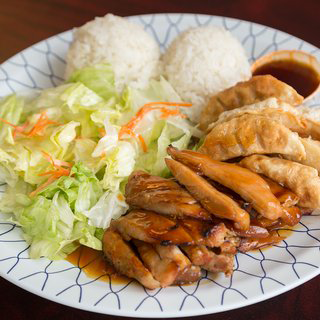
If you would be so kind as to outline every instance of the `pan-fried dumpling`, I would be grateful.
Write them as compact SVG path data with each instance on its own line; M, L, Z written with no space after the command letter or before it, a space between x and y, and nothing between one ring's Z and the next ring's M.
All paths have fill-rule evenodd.
M320 179L317 170L308 166L284 159L267 157L268 156L257 155L253 155L242 160L239 164L257 173L262 174L279 183L282 184L291 190L300 197L299 205L303 207L311 208L313 209L320 208Z
M286 103L280 101L275 98L270 98L251 105L243 106L243 107L223 112L219 117L217 121L213 123L208 127L208 131L220 123L225 122L245 114L249 114L262 115L277 121L282 124L288 128L292 131L296 132L302 137L311 137L316 140L320 140L320 122L315 121L311 119L305 117L303 113L297 109Z
M260 76L254 76L249 80L244 82L240 82L234 86L219 93L213 96L202 112L200 120L200 129L205 131L211 123L217 120L219 115L224 111L238 108L246 105L250 105L269 98L274 97L283 102L285 102L293 106L301 104L303 100L303 97L297 93L295 89L270 75L264 75Z
M309 136L316 140L320 140L320 105L318 106L311 107L305 106L300 106L296 108L295 108L305 120L306 128L305 137L309 137Z
M309 138L299 138L302 143L304 147L306 155L306 159L298 159L296 156L292 155L285 155L284 157L287 159L298 162L305 165L315 168L319 173L320 171L320 141L316 141Z
M277 121L293 131L308 137L308 134L305 132L307 127L306 121L295 108L286 103L278 101L276 98L269 98L269 99L239 108L223 112L219 117L217 121L211 124L208 129L210 130L219 124L241 116L245 114L264 116L272 119Z
M303 134L300 134L301 136L310 137L316 140L320 140L320 122L314 121L310 119L306 118L305 118L304 122L306 126L305 130L304 130Z
M246 114L239 117L220 124L213 128L206 137L203 144L199 150L199 152L207 154L216 160L222 161L241 156L247 156L253 154L268 154L277 153L289 156L293 156L297 159L302 160L306 158L304 147L297 133L291 131L283 125L274 120L261 116Z
M299 108L295 108L288 104L289 103L282 102L273 97L256 103L232 110L226 111L219 115L219 118L208 127L208 132L215 126L220 123L231 120L233 118L239 117L244 114L249 114L262 115L278 121L293 131L298 133L302 137L310 137L316 140L320 140L320 107L317 112L307 111L307 109L314 109L309 107Z

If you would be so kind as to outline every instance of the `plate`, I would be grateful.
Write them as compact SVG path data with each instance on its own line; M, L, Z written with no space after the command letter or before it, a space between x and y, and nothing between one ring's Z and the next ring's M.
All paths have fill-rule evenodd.
M222 275L214 276L207 273L194 285L172 287L150 291L133 281L123 284L104 282L87 277L81 268L72 265L66 261L50 261L46 259L32 260L28 258L28 246L21 236L21 230L15 225L5 222L0 222L0 275L16 285L42 297L73 307L90 311L121 316L144 317L173 317L192 316L219 312L242 307L265 300L289 290L320 274L320 216L305 216L287 239L269 249L242 254L237 254L235 261L235 271L231 278L226 278ZM214 16L189 14L155 14L128 17L130 20L143 25L146 31L154 37L163 50L177 34L190 27L202 25L211 25L222 26L231 31L243 44L251 62L268 52L280 49L298 49L306 51L320 58L320 50L298 38L266 26L230 18ZM0 97L14 92L45 88L61 84L65 63L65 56L72 38L72 31L67 31L36 44L13 57L0 66ZM307 103L311 106L320 104L319 95Z

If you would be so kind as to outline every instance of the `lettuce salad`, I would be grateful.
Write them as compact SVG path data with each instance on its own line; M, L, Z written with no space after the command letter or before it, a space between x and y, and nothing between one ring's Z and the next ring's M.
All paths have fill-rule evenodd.
M179 148L186 148L192 136L201 137L200 133L186 118L182 110L188 105L171 103L182 101L166 79L152 80L147 89L141 90L128 87L121 93L117 92L114 85L114 77L112 69L109 64L101 64L76 71L67 82L57 87L46 89L37 93L34 97L11 95L0 100L0 181L7 184L6 191L0 201L0 212L11 214L8 219L21 226L24 238L30 245L30 257L34 259L42 257L53 259L61 259L73 251L81 244L98 250L102 249L102 231L109 226L111 219L116 219L127 211L128 207L124 198L124 188L130 174L136 169L141 169L156 175L165 176L169 174L164 162L167 146L171 144Z

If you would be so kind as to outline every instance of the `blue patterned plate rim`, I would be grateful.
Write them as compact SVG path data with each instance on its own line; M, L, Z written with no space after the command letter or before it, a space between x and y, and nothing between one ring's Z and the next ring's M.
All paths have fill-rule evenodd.
M139 286L128 285L115 293L111 289L96 303L88 302L85 298L73 299L69 296L65 297L53 291L45 292L45 284L37 286L32 282L23 282L31 275L14 274L10 272L22 261L31 261L26 258L19 258L26 250L26 248L18 253L16 263L8 269L2 267L1 263L10 260L11 256L0 258L0 275L14 284L32 293L61 304L89 311L113 315L136 317L163 318L168 317L180 317L201 315L236 309L268 299L290 290L317 276L320 272L320 263L318 258L317 263L308 261L297 262L300 252L296 256L290 251L300 246L290 243L291 235L284 245L280 244L266 251L245 255L240 254L237 258L235 264L235 273L255 278L259 279L260 287L253 296L247 298L245 290L242 294L238 287L233 287L237 280L241 283L244 278L238 277L226 284L223 279L211 279L208 274L202 281L214 283L214 287L210 287L207 283L200 286L200 282L196 285L184 287L180 292L178 288L163 289L151 294ZM225 17L186 13L187 14L167 13L165 14L147 14L128 17L129 19L144 25L145 29L158 37L157 40L162 48L180 31L190 25L210 24L224 26L237 36L237 30L243 27L249 30L246 34L240 30L245 37L240 39L246 48L251 61L259 57L259 52L254 52L256 44L267 36L271 39L271 46L259 51L265 53L272 50L272 40L278 49L288 43L296 49L303 49L320 57L320 50L314 46L284 32L259 24L248 21ZM22 75L21 84L25 76L33 77L26 70L27 68L15 61L21 57L24 62L31 58L27 57L33 48L37 48L59 39L67 45L57 53L64 54L71 37L71 29L41 41L15 55L0 65L0 70L5 76L4 80L0 77L0 96L17 90L14 84L14 79L10 79L12 71L12 78L16 69L29 75ZM265 262L272 263L281 263L281 267L290 264L297 278L270 290L262 284L264 280L277 280L267 276ZM303 221L299 230L294 231L292 238L302 234L307 244L302 247L307 249L304 253L314 249L320 251L320 224L306 217L306 221L311 221L311 229ZM0 224L0 248L6 251L9 240L5 240L12 235L17 235L19 240L19 229L12 226L12 230L2 232L7 224ZM253 263L259 261L264 274L260 275L250 274L246 269L242 270L242 260L247 258ZM283 252L289 252L293 258L295 262L277 261L271 255L271 259L265 257L276 250ZM210 303L210 299L206 300L208 293L213 292L218 289L222 289L220 303ZM162 43L156 30L151 30L158 23L162 24L167 23L167 29ZM117 302L115 306L98 304L109 295L115 295ZM224 296L231 292L241 293L246 299L232 298L224 304ZM142 294L142 299L133 307L126 307L125 302L134 299L134 295ZM295 269L299 263L313 268L302 275ZM41 262L48 262L47 268L37 273L50 277L55 273L45 271L53 264L43 258ZM42 78L36 73L34 83L36 88L41 87ZM184 309L188 301L196 301L198 307ZM176 307L172 305L172 297L177 300L181 291L185 296L176 303ZM160 311L156 311L153 305L145 307L149 301L153 301ZM129 292L127 298L120 297L120 290ZM319 104L319 97L316 97L309 105ZM42 49L37 53L45 54L50 56L50 52ZM92 282L94 290L103 282ZM283 38L278 44L275 38L279 36ZM57 75L50 75L58 79L62 77L61 73ZM6 90L1 88L3 83L7 85ZM11 80L14 85L8 85ZM34 262L35 268L39 267ZM190 293L190 288L195 290ZM10 68L16 68L13 72ZM83 272L79 269L79 275ZM231 23L233 27L228 27ZM253 41L250 46L249 41Z

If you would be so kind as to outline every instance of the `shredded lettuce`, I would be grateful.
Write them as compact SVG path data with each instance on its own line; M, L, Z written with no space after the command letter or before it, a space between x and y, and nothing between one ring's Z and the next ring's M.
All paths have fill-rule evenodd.
M84 215L88 217L90 225L96 226L105 229L109 226L112 219L117 219L127 211L129 207L126 203L123 196L121 192L116 192L106 191L100 198L99 200L91 209L84 212Z
M114 72L109 64L97 64L97 65L86 67L76 71L71 75L68 81L71 82L79 82L83 84L87 87L106 100L107 100L118 95L115 89Z
M0 181L6 183L10 186L14 186L16 183L18 179L18 177L15 171L14 170L14 166L15 158L14 158L6 152L0 148Z
M61 259L74 250L81 244L100 250L103 230L109 226L111 220L125 214L128 208L123 195L129 175L136 169L141 169L155 175L167 176L169 172L165 165L164 159L167 155L166 148L171 144L181 149L187 148L192 136L201 137L201 133L185 118L178 115L163 117L160 110L150 110L137 120L131 133L120 134L120 130L134 117L143 105L158 101L181 102L181 98L164 78L158 80L151 80L148 87L144 89L126 88L121 94L116 91L114 84L114 76L111 66L107 64L101 64L81 69L72 74L67 83L54 88L45 89L29 98L13 95L0 100L0 181L9 184L0 202L0 212L13 214L10 219L21 226L25 238L30 245L30 258L46 257L52 259ZM43 189L39 188L59 166L54 161L67 166L67 174L50 180L50 184ZM23 132L24 128L28 128L27 133L36 125L40 128L39 134L31 135ZM49 125L41 125L41 117L44 113L49 121ZM29 196L34 189L38 192L33 198ZM15 125L20 126L18 134L14 130ZM183 107L179 111L187 113Z
M120 189L121 182L125 180L133 171L135 166L135 150L131 143L124 141L119 141L116 147L114 148L106 154L106 158L105 165L106 163L105 172L102 181L103 189L109 190L115 192Z
M18 124L22 115L24 104L24 100L18 97L14 94L0 100L0 118L9 122L14 125ZM14 144L13 134L13 128L4 123L0 121L0 142L5 143Z
M21 197L21 193L18 193L19 197L18 201L13 201L13 189L7 189L7 190L0 202L0 208L4 211L13 210L14 214L14 221L21 226L26 240L30 245L30 257L36 259L43 256L53 259L58 259L63 258L81 244L91 247L98 250L102 248L101 241L95 236L96 228L88 223L88 219L83 213L95 206L103 194L103 190L98 180L92 172L80 163L73 165L70 176L61 177L42 191L34 198ZM20 191L27 186L20 183Z

